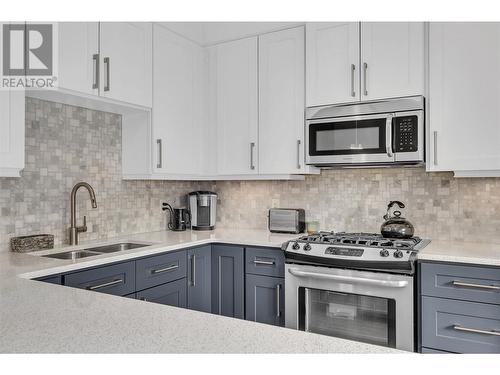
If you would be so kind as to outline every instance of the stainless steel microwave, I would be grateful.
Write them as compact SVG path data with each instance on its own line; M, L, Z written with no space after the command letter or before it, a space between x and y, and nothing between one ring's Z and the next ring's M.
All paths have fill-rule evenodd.
M422 164L424 160L424 96L419 96L329 106L311 107L306 109L306 163L310 165L330 167L339 166L370 166L400 164Z

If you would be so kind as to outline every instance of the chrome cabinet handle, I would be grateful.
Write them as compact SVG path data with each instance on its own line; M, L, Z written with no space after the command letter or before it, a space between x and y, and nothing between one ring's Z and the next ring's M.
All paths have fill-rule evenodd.
M280 292L281 286L282 285L278 284L276 286L276 293L277 309L276 316L278 319L281 315L280 308Z
M109 57L105 57L104 59L105 69L105 82L104 91L110 91L110 59Z
M158 139L156 140L157 146L157 167L158 169L162 168L162 139Z
M351 71L350 69L351 77L351 96L354 97L356 96L354 85L355 77L355 72L356 68L355 64L351 64Z
M254 154L255 142L251 142L250 145L250 169L253 170L255 169L254 160Z
M477 329L473 328L463 327L459 325L453 325L452 327L454 330L466 332L483 334L488 335L496 336L500 336L500 331L496 330L485 330Z
M500 286L492 285L478 284L472 283L468 283L454 280L452 283L455 286L462 287L466 287L482 289L493 290L500 290Z
M327 274L312 272L305 271L301 271L295 268L291 268L287 271L293 275L299 277L311 277L315 278L332 280L336 281L356 283L361 284L383 286L383 287L402 288L408 286L408 281L404 280L385 280L362 278L358 277Z
M276 263L273 261L267 261L255 259L253 262L254 264L259 265L273 265Z
M297 169L299 169L300 171L301 167L300 156L301 140L297 140Z
M98 89L99 87L100 72L99 69L99 54L94 54L93 57L93 80L92 89Z
M386 152L388 157L393 157L392 140L392 124L393 114L388 114L386 120Z
M87 287L88 290L95 290L106 287L116 285L122 283L123 283L123 279L118 279L109 282L97 285Z
M155 269L151 270L152 275L153 274L157 274L170 271L175 269L179 268L179 265L175 264L176 265L171 265L167 267L159 269Z
M367 73L368 65L366 62L363 64L364 76L363 74L364 90L364 95L366 96L368 95L367 86Z
M191 260L191 266L192 272L191 283L193 287L196 286L196 256L194 255L192 255Z
M439 132L435 131L433 133L433 152L434 150L433 159L433 163L436 167L438 165L437 150L437 143L438 133Z

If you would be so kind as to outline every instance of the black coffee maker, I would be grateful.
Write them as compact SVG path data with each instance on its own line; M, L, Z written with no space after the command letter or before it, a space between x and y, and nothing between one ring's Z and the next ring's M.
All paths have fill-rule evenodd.
M185 231L190 224L191 219L190 212L185 208L173 208L169 203L163 203L162 210L166 211L168 209L170 218L167 225L169 230L176 231Z

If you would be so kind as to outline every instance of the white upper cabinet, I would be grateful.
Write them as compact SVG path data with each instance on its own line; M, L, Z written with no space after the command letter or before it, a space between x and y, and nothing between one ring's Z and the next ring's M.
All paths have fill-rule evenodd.
M432 171L486 171L485 175L497 175L500 168L500 23L466 23L431 23L429 34L429 85L428 108L429 121L427 170ZM487 173L494 170L497 173Z
M336 22L332 23L306 23L306 102L308 107L336 103L358 101L360 97L359 77L360 67L359 26L358 22Z
M424 94L425 70L424 64L425 60L424 23L420 22L361 22L361 100L371 100Z
M259 173L263 174L298 173L303 173L305 169L303 145L304 129L304 26L267 34L259 36Z
M147 107L152 107L152 23L114 22L105 22L100 24L100 96Z
M58 24L58 35L59 39L58 50L59 59L58 64L58 87L92 95L99 95L98 87L99 41L99 24L96 22L65 22Z
M214 75L211 79L215 94L215 114L214 118L216 130L217 169L218 175L241 175L258 173L258 86L257 63L257 37L225 43L210 48L211 64L210 72Z
M25 95L23 90L0 90L0 177L20 177L20 171L24 168L25 162Z
M194 43L175 34L161 26L154 25L153 34L153 73L154 77L152 118L153 124L153 145L156 149L154 164L155 172L164 174L195 175L200 174L202 131L201 133L202 88L203 49Z

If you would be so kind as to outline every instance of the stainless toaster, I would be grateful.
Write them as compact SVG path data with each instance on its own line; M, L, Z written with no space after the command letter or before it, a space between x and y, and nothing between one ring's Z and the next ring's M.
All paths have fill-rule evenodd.
M269 210L268 221L268 227L271 232L282 233L300 233L304 232L305 228L305 209L272 208Z

